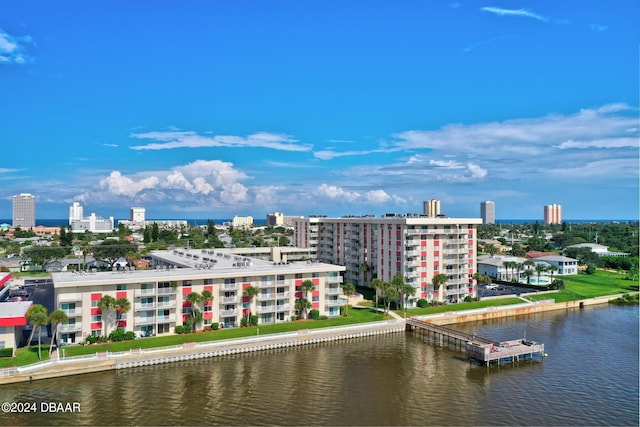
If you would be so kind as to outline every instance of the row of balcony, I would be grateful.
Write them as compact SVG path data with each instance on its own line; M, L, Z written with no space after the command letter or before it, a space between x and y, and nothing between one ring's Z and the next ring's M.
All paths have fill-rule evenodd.
M265 313L274 312L287 311L291 310L291 308L290 304L273 304L275 305L258 306L255 310L259 313Z

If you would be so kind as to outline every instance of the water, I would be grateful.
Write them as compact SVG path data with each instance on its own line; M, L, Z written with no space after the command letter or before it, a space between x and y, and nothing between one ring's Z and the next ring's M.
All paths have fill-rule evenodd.
M471 366L460 352L425 343L416 335L402 333L306 347L140 368L5 386L0 387L0 401L31 402L80 402L81 412L64 414L0 414L0 425L375 425L638 425L639 382L638 355L638 307L605 307L559 312L455 326L459 329L500 340L523 337L544 342L549 356L542 363L530 361L490 368Z

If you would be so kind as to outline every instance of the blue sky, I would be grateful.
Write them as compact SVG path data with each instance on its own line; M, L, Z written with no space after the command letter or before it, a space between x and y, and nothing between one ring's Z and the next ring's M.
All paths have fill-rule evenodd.
M494 200L498 219L541 219L544 204L562 204L565 219L638 219L639 4L637 0L599 1L233 1L169 2L4 1L0 6L0 139L4 151L0 165L0 218L11 218L11 195L27 192L37 195L37 218L66 218L70 204L78 200L88 213L125 219L131 206L145 206L149 218L226 218L242 214L262 218L275 210L290 215L341 215L421 212L423 199L440 198L443 213L455 217L478 217L480 201Z

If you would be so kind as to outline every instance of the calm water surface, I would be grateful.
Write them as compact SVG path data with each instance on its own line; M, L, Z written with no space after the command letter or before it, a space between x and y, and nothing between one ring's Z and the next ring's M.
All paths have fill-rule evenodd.
M549 356L542 363L529 361L514 365L489 368L469 365L461 352L424 343L420 337L403 333L330 344L150 367L4 386L0 387L0 401L27 402L80 402L82 412L67 414L0 414L0 425L364 425L612 425L635 426L639 425L638 306L589 308L579 311L559 312L455 326L461 329L498 340L526 337L544 343Z

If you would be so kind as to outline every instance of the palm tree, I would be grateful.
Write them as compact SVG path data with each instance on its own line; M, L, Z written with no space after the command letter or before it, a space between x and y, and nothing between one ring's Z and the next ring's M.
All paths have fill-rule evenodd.
M39 304L35 304L30 306L25 315L26 318L33 327L32 333L29 340L29 345L31 341L35 332L36 328L38 329L38 358L41 359L41 328L49 323L49 318L47 314L47 308Z
M392 300L394 300L399 297L399 292L393 285L389 284L390 286L386 288L384 292L387 304L386 314L387 313L388 313L390 309L390 305Z
M349 295L350 295L354 294L356 290L355 286L351 283L345 283L342 287L344 294Z
M258 295L259 291L260 290L256 287L252 286L248 286L243 292L243 296L248 297L249 301L249 309L247 310L246 323L248 326L251 313L251 305L254 298Z
M403 288L405 284L404 278L400 273L396 273L392 279L392 283L396 290L397 290L400 297L401 306L400 308L402 309L404 305L403 306L404 299Z
M516 262L514 261L505 261L503 262L503 266L508 272L510 269L511 273L508 277L510 281L513 281L513 269L515 268L516 264Z
M416 290L417 289L410 284L406 284L402 285L401 292L403 296L403 300L405 311L405 318L406 316L408 300L410 297L415 295Z
M554 272L558 271L558 267L552 264L550 264L547 268L550 274L550 283L554 282L553 281L553 278Z
M315 285L312 281L307 279L308 280L305 280L301 283L300 288L303 293L303 297L306 299L308 291L309 292L311 292L315 290Z
M530 269L527 269L523 271L523 274L526 278L526 283L529 284L530 282L530 277L534 275L534 271Z
M434 295L435 297L436 287L439 293L439 291L441 286L445 285L448 279L447 275L443 273L440 273L433 276L432 281L434 288Z
M112 311L115 313L117 306L115 298L109 295L105 295L98 301L97 306L100 310L102 314L104 324L105 334L108 338L107 323L107 318L111 316Z
M543 272L547 271L547 267L543 264L542 263L538 263L536 264L535 265L535 270L537 277L537 283L539 286L540 282L540 277Z
M202 321L202 312L198 309L197 304L201 303L203 300L202 296L196 292L191 292L186 296L186 300L191 306L190 315L192 326L192 331L195 331L199 322Z
M382 288L382 284L383 284L382 280L378 278L374 278L371 282L371 284L374 289L376 293L375 295L376 299L376 305L375 303L376 310L378 307L378 290L381 290Z
M51 343L49 350L49 356L50 358L53 349L53 345L58 337L59 336L58 332L58 328L60 324L66 322L68 319L68 315L62 310L58 309L53 311L49 317L49 320L52 325L53 332L52 336Z
M516 262L515 269L516 267L517 273L517 282L520 283L520 274L523 268L524 268L524 264Z
M122 317L122 314L127 313L131 308L131 304L129 300L125 297L122 297L117 299L115 304L116 306L116 326L119 327L119 324Z
M303 315L300 317L307 317L303 314L305 314L308 309L312 308L312 303L305 298L300 298L295 301L295 309L299 311Z
M29 340L27 345L31 345L31 341L33 340L33 336L36 332L36 328L40 328L42 325L46 325L48 322L47 312L47 308L40 304L32 304L27 311L25 316L32 327L31 331L31 335L29 335ZM38 345L40 345L40 338L38 335Z

